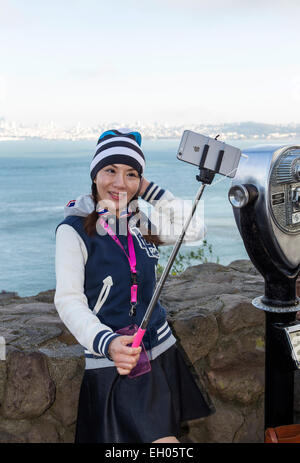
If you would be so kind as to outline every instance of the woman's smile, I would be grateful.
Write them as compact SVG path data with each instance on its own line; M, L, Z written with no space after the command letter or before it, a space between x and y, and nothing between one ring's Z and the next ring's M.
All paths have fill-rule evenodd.
M117 200L123 196L126 196L126 193L122 193L109 191L110 196L111 195L113 199L117 199Z

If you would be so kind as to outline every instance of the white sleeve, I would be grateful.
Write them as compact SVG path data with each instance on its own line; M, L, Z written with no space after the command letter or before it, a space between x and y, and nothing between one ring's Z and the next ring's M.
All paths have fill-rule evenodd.
M154 227L153 231L157 234L164 245L174 244L178 239L189 216L192 209L193 200L184 200L174 196L169 190L164 190L157 185L151 182L143 194L142 198L151 204L154 208L150 211L149 218ZM204 239L206 229L204 225L204 211L203 202L200 201L193 217L186 232L183 243L187 243L196 242Z
M104 355L108 356L108 347L113 338L117 336L110 328L100 322L98 318L89 307L87 298L84 292L85 265L87 258L87 250L84 242L74 228L67 224L63 224L58 227L56 235L56 254L55 258L56 276L56 289L54 301L56 308L61 319L80 344L92 353Z

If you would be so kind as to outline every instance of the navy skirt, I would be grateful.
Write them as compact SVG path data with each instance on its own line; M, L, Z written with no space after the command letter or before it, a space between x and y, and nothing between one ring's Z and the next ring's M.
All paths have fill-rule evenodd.
M184 359L179 347L175 344L151 362L151 371L135 378L129 378L125 375L119 375L115 367L111 367L85 370L80 392L76 430L75 443L150 443L158 439L172 435L178 437L180 430L180 423L186 421L209 416L214 410L205 399L198 385Z

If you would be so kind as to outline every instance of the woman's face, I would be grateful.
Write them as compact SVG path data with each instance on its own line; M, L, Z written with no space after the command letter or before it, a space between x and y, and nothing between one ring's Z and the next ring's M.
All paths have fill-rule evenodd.
M101 208L106 208L112 212L118 217L120 212L125 208L137 192L140 184L140 178L137 171L130 166L122 164L113 164L103 167L97 174L94 180L97 187L98 198Z

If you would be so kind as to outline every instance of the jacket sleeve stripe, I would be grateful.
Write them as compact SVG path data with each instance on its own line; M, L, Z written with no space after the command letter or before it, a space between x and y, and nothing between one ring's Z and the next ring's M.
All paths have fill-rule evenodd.
M142 194L142 199L149 202L160 199L161 197L165 192L165 190L161 188L153 182L151 182L148 186L143 195Z
M93 346L93 350L98 353L102 354L109 358L108 351L109 345L112 340L116 337L120 336L120 335L108 330L104 330L99 332L96 336L94 340Z

